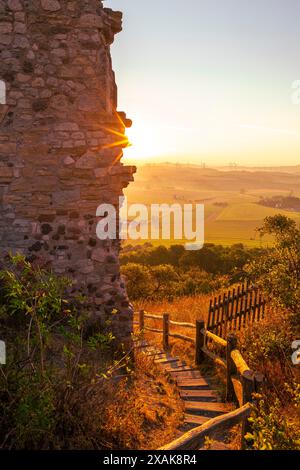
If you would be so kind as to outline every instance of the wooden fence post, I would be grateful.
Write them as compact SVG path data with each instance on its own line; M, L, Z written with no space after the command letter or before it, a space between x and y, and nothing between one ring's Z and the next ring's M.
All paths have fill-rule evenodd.
M163 315L163 348L164 350L168 350L169 348L169 314L165 313Z
M231 357L231 352L235 349L237 349L237 338L235 334L231 333L227 336L226 362L227 367L226 370L226 401L231 401L235 398L235 393L232 381L231 379L234 374L236 374L236 367Z
M249 370L243 373L241 377L242 386L243 394L243 401L242 405L244 405L249 402L253 402L253 398L252 397L253 393L255 393L255 376L253 371ZM247 441L245 439L245 435L249 432L251 431L251 425L249 422L248 418L245 418L242 423L242 441L241 446L243 450L244 448L245 450Z
M205 322L201 320L196 320L196 336L195 357L195 364L199 366L202 362L204 358L204 354L202 350L202 349L205 345L205 333L202 332L202 330L205 330Z
M144 310L140 310L139 315L139 329L142 334L144 332L145 318L144 319L145 312Z
M248 402L253 403L257 401L252 397L253 393L260 393L262 389L264 381L264 376L260 373L255 373L252 371L246 371L241 378L243 387L243 405ZM242 423L242 438L241 447L245 450L247 441L245 439L245 435L249 432L251 432L251 425L246 417Z

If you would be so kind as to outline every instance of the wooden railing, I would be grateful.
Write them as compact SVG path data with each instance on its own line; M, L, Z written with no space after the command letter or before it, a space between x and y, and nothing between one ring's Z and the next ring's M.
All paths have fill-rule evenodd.
M244 437L249 430L249 425L248 418L253 400L253 393L259 393L265 378L260 373L252 371L247 364L238 348L238 339L234 333L229 333L226 340L207 330L206 326L204 321L197 320L195 324L170 320L169 314L157 315L146 314L143 310L139 312L139 321L134 322L139 326L141 334L147 331L162 335L162 344L164 350L169 350L169 339L174 338L194 344L195 348L195 364L200 366L206 357L213 361L216 365L221 367L225 374L226 378L226 400L230 402L235 402L240 408L221 417L213 419L201 426L187 433L185 444L187 449L192 449L191 445L196 442L200 443L202 435L210 435L216 426L224 428L232 427L239 422L242 422L242 441L244 444ZM194 331L194 337L188 336L183 334L171 332L171 327L178 327ZM153 328L146 325L146 320L154 320L162 322L162 329ZM178 447L169 447L169 449L182 449L184 435L178 442Z
M231 428L248 419L251 413L251 406L248 402L246 405L224 415L211 419L204 424L189 431L179 438L158 450L197 450L204 446L206 437L213 437L215 433L221 429L224 431Z

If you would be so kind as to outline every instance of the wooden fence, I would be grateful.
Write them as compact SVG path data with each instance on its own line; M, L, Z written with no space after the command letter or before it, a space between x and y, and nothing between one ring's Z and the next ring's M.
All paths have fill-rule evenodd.
M139 320L135 322L142 333L146 331L162 335L162 344L164 350L168 350L170 345L169 342L170 338L176 338L190 343L195 346L195 364L200 366L206 357L212 360L216 365L221 367L224 372L226 379L226 400L231 402L234 401L240 408L219 418L215 418L204 425L191 431L178 440L163 449L175 450L183 449L183 445L187 449L197 449L196 444L200 446L201 436L210 434L215 428L217 423L218 429L231 427L242 421L242 442L244 442L244 436L248 431L249 425L248 418L251 408L250 404L253 400L253 394L260 391L264 378L262 374L252 371L247 364L238 348L238 341L236 335L232 332L228 334L226 340L207 329L204 321L197 320L196 324L173 321L170 318L169 314L157 315L147 314L143 310L139 312ZM158 320L162 322L162 328L153 328L146 325L146 320ZM184 328L192 332L194 337L177 333L172 331L174 327Z
M216 297L210 301L207 326L208 330L225 339L228 333L228 332L240 330L250 324L264 318L266 301L262 294L256 286L251 286L245 283L232 290L230 290L222 296Z

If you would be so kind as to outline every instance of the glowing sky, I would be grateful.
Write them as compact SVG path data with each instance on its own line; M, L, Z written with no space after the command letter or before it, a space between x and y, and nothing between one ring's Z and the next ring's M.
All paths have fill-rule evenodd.
M227 164L231 162L249 165L277 165L300 164L300 106L292 103L292 83L300 78L300 30L299 26L300 10L300 0L106 0L105 5L124 12L123 32L118 35L112 48L113 62L119 90L119 110L124 110L134 122L134 126L128 133L134 147L125 151L128 159L138 161L169 161L197 163L205 162L209 165Z

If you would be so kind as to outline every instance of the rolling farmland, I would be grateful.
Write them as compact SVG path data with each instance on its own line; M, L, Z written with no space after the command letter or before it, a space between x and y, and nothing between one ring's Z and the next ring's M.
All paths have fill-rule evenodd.
M205 242L218 244L229 245L236 243L243 243L249 246L261 246L272 243L271 239L265 238L261 240L256 230L262 223L265 217L274 215L280 212L300 222L300 213L262 206L257 203L261 197L292 194L300 196L300 172L299 168L282 171L250 170L230 170L204 169L200 167L179 165L162 164L160 165L147 165L139 167L134 183L125 191L129 203L142 203L148 206L152 203L160 204L164 203L173 204L203 203L205 207ZM168 245L174 243L174 240L164 240L151 243Z

